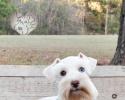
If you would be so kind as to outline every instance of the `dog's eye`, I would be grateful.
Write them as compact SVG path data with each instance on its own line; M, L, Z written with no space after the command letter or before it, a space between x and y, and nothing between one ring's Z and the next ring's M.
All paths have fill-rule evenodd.
M85 68L84 67L80 67L79 70L81 72L85 72Z
M60 73L61 76L65 76L66 75L66 71L64 70L63 69Z

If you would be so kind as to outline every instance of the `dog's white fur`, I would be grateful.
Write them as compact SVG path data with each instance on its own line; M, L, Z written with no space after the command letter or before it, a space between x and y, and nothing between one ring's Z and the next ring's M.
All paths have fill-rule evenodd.
M59 87L58 96L53 97L49 97L40 99L41 100L97 100L98 92L96 88L92 82L89 77L94 70L96 66L97 62L97 60L93 58L85 56L85 55L81 53L80 52L78 56L72 56L65 58L61 60L58 57L51 65L44 69L43 73L49 80L53 80L53 81L59 78L59 82L58 89ZM80 84L79 85L79 90L75 91L71 91L73 88L71 84L72 81L76 81L74 80L78 80ZM66 75L65 76L61 76L60 73L62 70L66 71ZM79 71L80 66L85 68L85 71L83 72Z

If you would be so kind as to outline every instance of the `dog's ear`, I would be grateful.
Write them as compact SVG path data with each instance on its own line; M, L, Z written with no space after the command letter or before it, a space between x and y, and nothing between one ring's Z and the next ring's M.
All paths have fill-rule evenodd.
M57 64L61 61L60 58L56 58L52 64L53 65Z
M80 52L78 55L80 58L84 58L86 56L84 54Z
M97 60L93 58L85 56L84 54L80 52L78 55L79 57L83 59L83 60L87 62L87 72L90 76L96 67L97 61Z
M54 66L60 62L61 61L60 58L56 58L52 64L43 70L43 75L49 79L50 80L54 80L54 71L52 70Z
M90 76L95 69L97 64L97 60L93 58L89 57L88 58L89 62L88 60L90 68L89 67L89 72L88 72Z

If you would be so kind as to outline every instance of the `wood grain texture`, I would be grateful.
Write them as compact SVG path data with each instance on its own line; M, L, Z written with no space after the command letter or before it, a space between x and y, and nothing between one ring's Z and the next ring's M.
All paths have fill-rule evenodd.
M45 66L32 66L14 65L10 65L4 66L6 65L1 65L0 68L0 100L37 100L42 97L57 95L57 84L55 83L51 83L42 75L42 71ZM124 100L125 98L125 67L123 66L98 66L95 71L91 77L99 92L99 95L98 100Z

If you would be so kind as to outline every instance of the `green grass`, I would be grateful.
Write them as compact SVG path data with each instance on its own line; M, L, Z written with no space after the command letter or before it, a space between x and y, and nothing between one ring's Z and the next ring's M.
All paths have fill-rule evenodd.
M66 36L68 35L60 36L44 36L38 35L40 36L0 36L0 46L1 50L5 49L5 51L4 51L7 60L2 63L2 64L6 63L4 64L47 64L57 57L63 58L64 57L71 55L76 55L80 52L82 52L87 55L90 56L94 57L98 59L103 58L107 58L111 59L112 58L115 51L116 46L117 42L117 35L106 35L108 36L100 35L72 35ZM3 52L0 52L0 54L3 53ZM9 52L10 51L12 52Z

